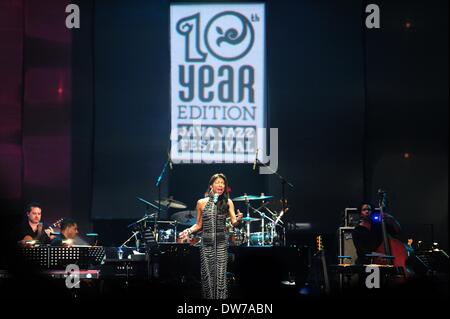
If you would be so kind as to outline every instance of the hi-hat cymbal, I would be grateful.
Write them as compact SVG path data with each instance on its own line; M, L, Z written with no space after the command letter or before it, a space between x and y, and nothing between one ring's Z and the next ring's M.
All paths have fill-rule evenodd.
M187 208L187 205L179 201L175 200L171 198L163 198L165 199L161 199L161 205L166 207L168 208L172 208L183 209ZM155 200L156 203L159 203L159 200Z
M251 195L244 195L231 199L234 201L242 201L263 200L270 199L274 197L275 196L263 195L259 196Z
M192 210L186 210L188 211L183 211L176 213L171 216L171 219L176 221L180 224L182 225L191 226L195 224L196 222L196 211Z

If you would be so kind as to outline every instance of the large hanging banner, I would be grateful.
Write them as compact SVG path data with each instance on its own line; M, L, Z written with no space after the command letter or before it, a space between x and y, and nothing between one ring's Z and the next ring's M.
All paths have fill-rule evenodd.
M256 153L260 154L264 153L265 139L264 129L265 122L265 4L206 4L202 3L188 4L171 4L170 10L171 76L171 158L174 163L246 163L254 161Z

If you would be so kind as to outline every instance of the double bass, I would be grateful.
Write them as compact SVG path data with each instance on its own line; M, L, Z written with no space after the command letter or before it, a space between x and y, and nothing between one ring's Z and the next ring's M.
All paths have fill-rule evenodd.
M387 204L387 193L382 190L378 190L379 199L380 215L380 219L382 234L382 243L378 246L375 252L381 256L374 259L375 264L388 265L392 265L398 269L402 269L404 275L406 279L411 276L412 272L407 266L407 262L411 255L411 251L409 247L405 244L399 240L389 235L386 229L385 215L384 211L386 210Z

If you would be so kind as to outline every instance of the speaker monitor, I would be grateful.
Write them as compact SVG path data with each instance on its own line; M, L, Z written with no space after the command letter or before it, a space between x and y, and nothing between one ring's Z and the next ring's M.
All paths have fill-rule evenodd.
M340 261L341 262L348 264L355 264L357 258L357 254L355 246L353 240L352 233L355 227L340 227L339 230L339 255L342 256L348 256L351 258L347 258Z

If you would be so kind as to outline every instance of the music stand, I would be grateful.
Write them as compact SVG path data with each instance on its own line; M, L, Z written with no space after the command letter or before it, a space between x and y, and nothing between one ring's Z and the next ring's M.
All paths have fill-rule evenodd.
M49 263L48 268L58 268L67 266L69 264L75 264L82 268L88 268L89 266L98 265L101 263L105 255L105 251L104 247L100 246L73 246L71 247L49 247Z
M49 252L48 247L44 246L36 246L34 247L20 247L19 250L20 255L26 259L27 261L36 266L43 268L48 268L49 260Z
M94 265L99 265L102 261L105 255L105 249L101 246L80 246L64 247L38 246L40 247L22 248L21 252L26 259L42 268L49 269L54 269L63 268L70 264L75 264L82 268L83 267L87 268Z

